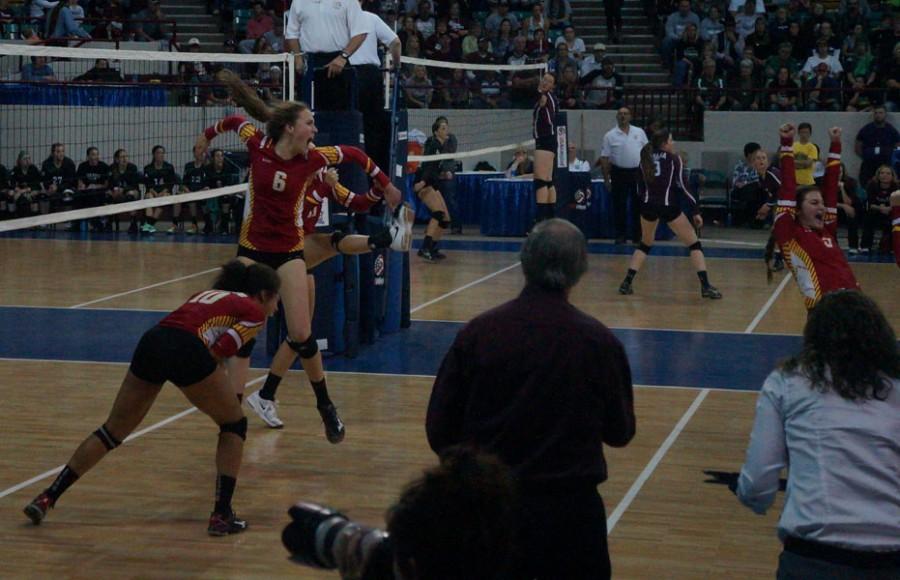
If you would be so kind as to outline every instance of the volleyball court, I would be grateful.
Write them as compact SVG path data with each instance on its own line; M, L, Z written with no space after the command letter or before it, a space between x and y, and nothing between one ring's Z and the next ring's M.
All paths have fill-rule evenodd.
M173 205L177 198L167 196L79 209L58 205L0 224L4 279L0 292L0 391L5 411L0 448L0 556L9 577L55 575L168 577L335 577L289 563L279 540L289 506L299 498L337 507L366 524L382 525L384 511L407 481L435 460L424 439L423 418L434 373L457 329L474 316L517 295L523 282L517 252L520 242L476 237L444 242L449 258L441 267L410 259L410 328L381 336L352 359L339 355L325 359L330 388L347 427L347 439L338 446L326 442L312 394L299 370L290 372L279 395L284 430L269 430L252 414L235 501L252 529L234 538L208 538L201 529L211 490L213 426L171 387L164 388L151 412L127 442L68 493L45 526L30 527L20 513L23 505L55 476L69 451L91 426L102 424L139 335L197 291L210 288L217 267L235 255L233 236L88 234L90 220ZM727 244L704 241L710 270L725 298L715 302L700 300L685 251L664 243L648 262L632 297L616 293L629 258L607 242L592 240L589 271L572 296L573 303L613 328L627 350L634 372L638 435L626 449L608 449L610 479L600 487L608 509L611 555L618 578L770 577L780 548L773 532L777 509L764 518L750 515L724 487L705 482L704 470L736 471L740 466L752 421L756 391L775 362L797 349L806 311L787 274L767 283L761 256L765 235L751 235ZM189 163L195 136L224 112L210 107L186 111L166 103L138 118L138 109L86 120L97 112L86 106L71 121L62 122L27 103L20 134L32 136L32 155L63 139L74 149L128 147L148 161L151 147L164 143L176 168ZM880 304L897 328L896 273L891 264L853 263L853 269L863 288ZM229 188L184 193L180 203L205 202L243 193L240 176ZM248 392L261 385L269 359L260 343L254 356ZM70 234L62 231L72 220L88 220L82 231ZM100 132L77 137L78 119ZM520 138L473 148L519 146ZM722 230L706 237L727 238L731 233ZM47 129L30 130L40 120Z

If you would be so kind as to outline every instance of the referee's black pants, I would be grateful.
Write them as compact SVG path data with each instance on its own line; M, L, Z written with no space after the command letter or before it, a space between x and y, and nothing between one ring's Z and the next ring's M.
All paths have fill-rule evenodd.
M638 219L637 184L640 177L640 168L631 169L612 166L610 173L614 217L615 239L620 242L627 239L629 230L631 231L633 240L639 244L641 240L641 232ZM629 199L631 204L631 210L629 213L628 207Z
M571 488L540 491L522 491L520 495L521 514L519 540L519 564L514 578L605 580L611 578L611 568L608 549L605 506L595 484L578 485Z
M366 152L382 170L391 175L391 171L388 165L391 139L390 130L390 116L384 111L384 83L383 74L378 65L355 65L358 90L358 106L363 118L363 128Z
M339 56L341 52L332 52L320 53L312 52L305 55L307 62L307 77L312 79L314 84L314 93L311 105L315 111L344 111L354 108L353 98L354 94L354 78L355 74L354 67L346 64L341 74L333 78L328 79L326 67L335 58Z

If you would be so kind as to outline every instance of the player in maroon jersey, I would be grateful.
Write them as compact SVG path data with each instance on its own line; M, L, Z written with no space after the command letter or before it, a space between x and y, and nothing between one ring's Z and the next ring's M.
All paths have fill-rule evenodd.
M401 193L365 153L351 146L311 147L317 131L312 113L304 103L278 101L270 104L263 103L252 89L236 76L223 70L219 77L230 86L234 100L256 119L266 122L266 133L262 132L240 116L231 116L209 128L197 140L198 145L206 147L210 139L225 131L236 131L250 152L249 189L239 241L238 258L248 263L262 262L277 270L283 282L282 300L289 335L288 344L299 356L316 396L318 408L329 442L338 443L344 438L344 426L328 394L321 353L312 332L307 269L304 252L303 210L305 198L319 170L348 161L358 164L374 182L391 208L396 207L401 201ZM270 426L279 427L274 396L270 394L282 378L271 372L263 388L248 397L247 402ZM246 382L249 360L234 365L232 374L235 387Z
M247 523L235 516L231 502L241 461L247 423L222 363L235 356L249 356L255 336L263 326L266 316L272 314L277 306L280 279L275 271L261 264L247 266L236 259L223 266L212 290L195 293L186 303L170 314L142 336L107 420L81 443L54 482L25 507L24 511L34 524L40 524L63 492L126 439L145 417L165 382L170 381L179 387L190 402L220 425L216 457L217 477L215 506L209 520L208 533L216 537L240 532L247 528Z
M782 250L785 261L793 274L803 296L807 309L813 308L825 293L841 289L859 289L858 283L837 241L837 202L841 147L841 129L836 127L828 130L831 141L824 179L821 188L814 186L797 189L794 166L793 140L795 129L792 124L784 124L779 130L781 141L781 162L782 184L779 191L778 206L773 228L776 242Z
M682 198L691 206L693 225L698 228L702 227L703 221L698 209L697 202L685 186L683 162L674 151L674 142L668 129L660 129L652 134L650 141L641 151L640 165L643 177L640 189L641 242L633 254L626 277L619 288L619 294L633 294L632 281L651 251L660 218L664 219L679 238L690 249L690 259L701 282L701 294L702 298L719 299L723 296L709 281L702 246L692 225L681 209Z
M900 190L892 193L890 197L891 212L890 214L892 238L892 250L894 254L896 264L900 267Z
M556 119L558 104L553 92L555 85L555 77L548 73L542 76L538 89L539 96L533 111L533 136L535 140L534 161L534 184L537 209L536 221L538 222L555 217L556 191L553 181L553 169L557 150Z

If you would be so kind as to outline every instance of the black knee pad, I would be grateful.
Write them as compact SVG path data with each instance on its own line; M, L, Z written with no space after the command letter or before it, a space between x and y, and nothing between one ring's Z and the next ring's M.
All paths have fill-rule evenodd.
M93 433L109 451L110 451L121 445L121 441L115 438L108 430L104 424Z
M314 336L311 335L305 342L297 342L290 339L287 340L288 345L302 358L307 359L313 358L319 351L317 342Z
M337 252L341 253L339 249L339 245L342 240L346 235L342 230L336 230L331 234L330 241L331 245Z
M641 251L648 255L651 253L652 247L651 245L648 245L642 242L641 242L638 247Z
M430 212L430 216L431 218L436 220L439 224L442 222L446 221L445 218L445 214L446 213L441 210L437 210L437 211Z
M699 240L693 244L690 245L689 248L690 251L702 251L702 244Z
M248 424L247 417L243 417L239 420L231 423L221 424L220 427L220 433L232 433L238 435L242 440L246 440L246 435Z
M439 228L447 230L450 227L451 223L449 220L439 220L438 223Z
M248 341L237 351L236 356L240 358L249 358L251 355L253 350L256 343L256 339L254 338Z

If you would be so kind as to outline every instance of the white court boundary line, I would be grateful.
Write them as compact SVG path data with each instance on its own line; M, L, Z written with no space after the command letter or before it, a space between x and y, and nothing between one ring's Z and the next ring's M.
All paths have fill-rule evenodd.
M419 310L472 287L520 265L519 261L493 273L478 279L416 307L411 312ZM126 292L116 294L70 307L72 309L157 287L174 282L202 275L218 270L218 268L208 270L147 286ZM62 465L54 468L25 481L8 488L0 492L1 499L42 480L59 473L66 465ZM123 443L125 443L158 429L196 411L196 407L192 407L146 428L131 434ZM246 384L245 387L263 381L266 375L262 375ZM17 361L34 359L12 359ZM58 361L54 362L73 362L73 361Z
M777 299L780 294L791 278L792 276L790 272L787 272L778 286L773 292L769 299L763 306L748 326L744 331L745 335L752 333L768 312Z

